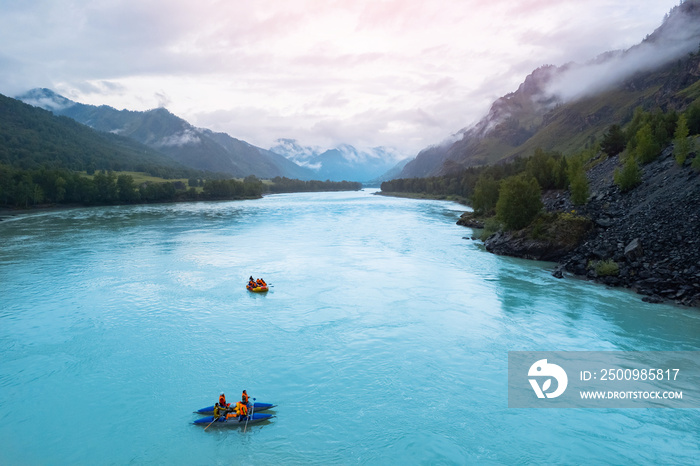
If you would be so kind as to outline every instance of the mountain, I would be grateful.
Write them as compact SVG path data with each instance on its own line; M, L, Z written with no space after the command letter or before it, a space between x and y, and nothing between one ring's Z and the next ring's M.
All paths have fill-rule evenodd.
M305 146L300 145L295 139L281 138L274 142L278 143L269 149L269 150L286 158L301 166L316 170L320 168L320 166L313 166L309 162L324 151L319 147Z
M399 155L392 150L382 147L378 147L367 150L361 151L350 145L345 144L325 151L317 147L301 146L295 139L278 139L276 145L269 150L281 155L303 167L313 170L317 179L336 181L344 180L366 182L377 179L396 165Z
M400 161L385 173L374 179L367 182L367 184L379 186L382 182L390 180L397 178L407 164L414 159L408 158Z
M216 133L210 130L197 128L163 108L154 109L145 112L124 110L117 110L108 106L96 106L83 104L72 101L48 89L33 89L17 98L27 103L50 111L55 114L69 117L83 124L100 131L117 134L139 142L186 166L201 170L226 173L235 177L242 177L253 175L263 178L271 178L278 176L308 180L314 178L314 173L273 152L262 149L223 133Z
M203 176L202 172L193 170L154 150L133 140L118 135L96 131L69 118L55 116L50 112L24 103L20 101L0 94L0 146L0 163L23 169L33 169L43 165L80 171L101 170L120 170L145 172L161 177L176 177Z
M400 172L399 178L434 176L459 171L470 166L489 164L508 158L531 155L536 148L572 153L578 152L598 140L610 125L629 120L638 105L646 108L681 109L700 96L699 72L697 54L700 41L700 0L688 0L672 9L660 27L639 44L624 51L608 52L584 64L571 63L558 67L549 65L538 68L527 77L517 90L498 99L493 103L488 114L473 126L460 131L456 140L424 149Z

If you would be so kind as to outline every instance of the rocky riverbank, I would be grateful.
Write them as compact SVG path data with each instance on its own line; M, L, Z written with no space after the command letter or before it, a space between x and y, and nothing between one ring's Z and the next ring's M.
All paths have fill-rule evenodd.
M531 230L491 235L485 242L487 250L499 254L559 262L553 273L557 278L569 273L608 285L630 288L643 295L643 301L654 302L670 301L687 306L700 306L700 175L690 167L690 159L681 167L674 162L671 148L667 148L656 160L643 167L642 183L629 192L623 194L613 182L614 169L620 165L619 157L605 158L588 172L591 195L589 202L582 208L572 206L566 192L549 192L544 196L543 201L548 212L572 212L589 220L589 227L574 244L564 244L545 235L545 241L534 239Z

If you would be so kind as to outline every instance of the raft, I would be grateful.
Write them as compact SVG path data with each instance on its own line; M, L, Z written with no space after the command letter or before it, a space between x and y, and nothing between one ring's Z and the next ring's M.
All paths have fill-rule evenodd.
M246 285L246 288L250 291L258 293L263 292L267 292L268 290L268 286L264 286L260 287L260 286L253 288L252 288L248 285Z
M222 416L214 422L214 417L213 416L207 416L193 421L194 424L207 426L211 424L219 426L246 426L246 419L241 420L237 417L228 419L224 416ZM251 415L247 416L247 421L248 425L258 423L269 419L273 417L273 414L259 413L256 412Z
M247 407L249 412L257 413L260 411L264 411L269 410L277 406L269 403L255 402L254 404L248 403ZM213 415L214 411L214 405L196 410L195 413L205 415Z

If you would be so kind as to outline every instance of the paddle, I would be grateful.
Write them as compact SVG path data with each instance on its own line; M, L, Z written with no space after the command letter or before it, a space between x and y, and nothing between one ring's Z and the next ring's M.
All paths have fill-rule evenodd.
M249 416L247 416L246 423L244 427L244 433L245 433L247 429L247 425L248 421L252 416L254 412L254 407L256 398L253 398L253 402L251 411L251 415Z
M221 417L219 416L215 417L214 417L213 421L208 425L206 426L204 430L205 430L210 426Z

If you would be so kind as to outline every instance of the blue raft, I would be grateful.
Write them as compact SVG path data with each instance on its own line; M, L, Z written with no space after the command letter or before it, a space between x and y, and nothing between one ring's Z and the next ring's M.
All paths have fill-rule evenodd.
M226 418L226 416L220 416L214 423L214 416L207 416L193 421L195 424L207 426L211 424L219 426L245 426L247 421L248 425L258 423L274 417L272 414L260 413L255 412L251 415L244 417L242 420L238 417Z
M254 404L248 403L247 407L249 412L258 413L256 412L269 410L277 406L269 403L255 402ZM214 411L214 405L212 405L195 411L195 413L205 415L213 415Z

